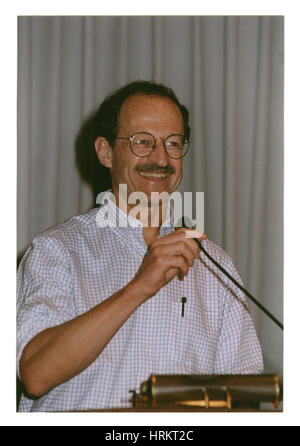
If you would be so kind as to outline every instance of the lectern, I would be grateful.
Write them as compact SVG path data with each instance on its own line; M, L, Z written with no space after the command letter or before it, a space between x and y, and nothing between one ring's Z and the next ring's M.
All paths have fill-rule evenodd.
M141 384L139 393L133 393L132 403L133 408L170 409L175 408L185 410L189 408L218 409L227 409L227 410L248 408L259 409L261 403L271 402L276 409L283 396L283 384L276 374L264 374L262 375L151 375L148 380Z

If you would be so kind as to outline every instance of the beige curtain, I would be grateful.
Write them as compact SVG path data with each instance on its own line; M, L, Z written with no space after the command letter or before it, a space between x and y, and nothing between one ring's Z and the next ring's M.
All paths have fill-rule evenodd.
M185 176L180 191L205 191L205 229L209 237L230 254L246 286L255 297L282 321L283 315L283 82L284 19L280 16L236 16L232 17L214 16L148 16L38 17L18 18L18 255L21 256L33 237L39 232L76 214L84 212L95 205L95 194L107 186L107 177L98 165L94 153L91 135L91 117L106 94L129 81L140 79L149 79L167 84L173 88L183 103L190 109L192 129L192 149L184 163ZM275 372L282 376L282 331L250 302L255 324L263 347L266 372Z

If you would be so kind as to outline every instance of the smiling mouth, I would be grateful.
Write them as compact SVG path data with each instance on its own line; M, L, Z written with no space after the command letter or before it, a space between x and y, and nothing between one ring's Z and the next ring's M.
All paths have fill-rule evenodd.
M162 179L167 178L168 174L166 173L155 173L143 172L139 171L140 175L146 178L153 178Z

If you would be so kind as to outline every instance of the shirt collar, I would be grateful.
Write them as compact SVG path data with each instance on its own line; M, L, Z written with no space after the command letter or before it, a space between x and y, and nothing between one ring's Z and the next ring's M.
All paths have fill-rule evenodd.
M111 189L106 191L99 194L97 198L97 203L100 204L96 219L99 227L114 227L124 229L142 228L143 226L141 221L133 217L125 212L115 204L115 198L113 193ZM170 232L174 230L174 214L173 203L169 199L166 209L165 218L161 226L160 231L160 235L166 235Z

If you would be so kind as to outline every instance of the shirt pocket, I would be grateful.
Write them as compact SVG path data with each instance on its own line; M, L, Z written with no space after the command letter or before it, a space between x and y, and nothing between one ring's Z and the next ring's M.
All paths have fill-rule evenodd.
M185 304L181 298L173 300L170 304L170 320L168 334L168 355L171 361L175 362L181 369L183 368L187 374L208 374L213 373L217 348L217 340L209 326L205 317L202 313L200 307L192 299L186 299Z

